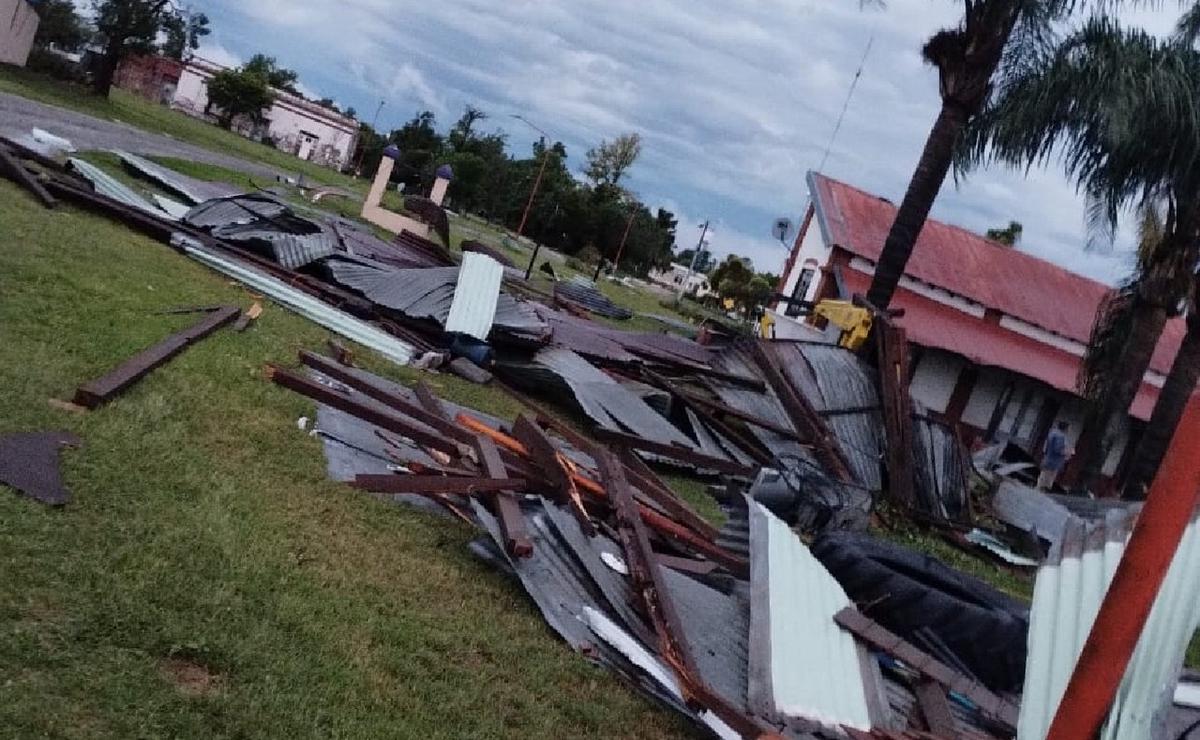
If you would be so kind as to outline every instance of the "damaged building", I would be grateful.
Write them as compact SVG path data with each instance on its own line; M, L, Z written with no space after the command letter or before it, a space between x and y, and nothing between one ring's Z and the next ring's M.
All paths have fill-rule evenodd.
M955 426L966 443L1008 441L1036 457L1054 422L1067 421L1072 443L1081 431L1084 408L1075 383L1097 309L1111 288L1019 250L931 218L924 226L891 305L906 312L900 321L912 345L912 397L945 423ZM808 176L811 204L780 281L780 293L792 299L773 306L778 337L807 337L801 302L866 294L896 209L890 201L813 171ZM1182 318L1169 321L1143 383L1102 469L1108 486L1120 481L1185 332Z

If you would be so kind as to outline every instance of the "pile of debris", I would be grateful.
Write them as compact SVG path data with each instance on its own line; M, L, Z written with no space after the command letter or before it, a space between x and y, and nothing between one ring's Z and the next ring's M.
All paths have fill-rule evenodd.
M478 527L485 536L471 544L474 553L518 580L551 626L573 649L720 737L843 737L846 730L932 731L943 737L1009 737L1018 717L1014 703L960 666L949 664L859 612L843 588L776 513L788 505L737 494L745 524L739 535L719 531L678 498L627 445L600 446L533 405L512 424L438 399L424 383L412 390L323 356L301 352L305 373L272 366L267 372L272 381L319 402L314 433L324 440L330 476L381 496L446 511ZM967 587L991 593L980 583Z

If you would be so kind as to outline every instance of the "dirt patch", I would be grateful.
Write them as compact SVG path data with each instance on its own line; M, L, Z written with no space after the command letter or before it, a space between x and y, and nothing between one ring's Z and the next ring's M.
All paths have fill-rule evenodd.
M178 657L165 658L160 663L160 673L174 685L181 694L190 697L205 697L219 693L225 681L221 675L210 670L203 665L193 661Z

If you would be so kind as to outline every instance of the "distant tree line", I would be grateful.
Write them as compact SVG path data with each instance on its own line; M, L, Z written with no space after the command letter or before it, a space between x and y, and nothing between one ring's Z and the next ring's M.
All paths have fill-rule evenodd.
M440 131L434 112L421 111L399 128L384 134L363 123L355 162L361 160L360 171L368 175L376 171L385 147L393 143L400 151L392 179L410 192L427 193L439 166L449 164L455 175L448 194L453 210L477 215L515 231L519 227L539 170L545 165L538 191L530 207L523 234L554 249L594 264L601 258L612 264L620 251L619 270L641 276L654 267L662 267L672 262L677 218L664 208L653 211L620 184L640 154L641 142L637 134L626 134L588 149L579 179L570 172L566 146L559 141L536 140L525 157L508 151L505 133L481 130L489 115L470 105L448 130Z

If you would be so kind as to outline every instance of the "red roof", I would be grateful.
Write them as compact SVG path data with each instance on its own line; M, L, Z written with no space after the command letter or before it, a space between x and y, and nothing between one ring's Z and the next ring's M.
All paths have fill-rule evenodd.
M962 228L929 219L922 230L905 271L907 276L933 285L1085 345L1088 341L1097 308L1110 287L1013 248L994 242ZM877 262L897 209L889 201L817 173L810 173L812 195L830 243L872 262ZM1186 330L1182 319L1168 323L1153 359L1152 368L1166 374Z
M898 288L890 308L904 309L905 315L897 321L906 330L909 340L918 345L937 348L962 356L976 364L1003 368L1041 381L1061 391L1075 394L1080 358L1070 353L943 304L903 288ZM1132 415L1142 420L1148 420L1159 390L1144 382L1131 409ZM849 294L866 294L871 278L853 269L843 270L843 281Z

